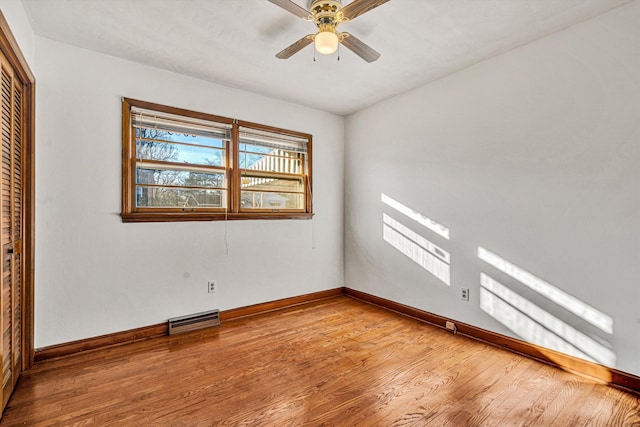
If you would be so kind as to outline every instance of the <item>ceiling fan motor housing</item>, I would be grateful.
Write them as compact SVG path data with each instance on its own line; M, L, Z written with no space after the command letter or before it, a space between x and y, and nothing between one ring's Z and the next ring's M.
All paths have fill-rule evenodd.
M320 6L321 7L325 5L327 5L333 7L342 8L342 4L341 0L309 0L307 4L308 4L308 10L313 11L316 7Z
M332 28L335 33L335 27L341 22L346 20L342 15L341 11L342 7L342 2L339 0L309 0L309 9L312 14L314 22L321 31L327 31L328 28Z

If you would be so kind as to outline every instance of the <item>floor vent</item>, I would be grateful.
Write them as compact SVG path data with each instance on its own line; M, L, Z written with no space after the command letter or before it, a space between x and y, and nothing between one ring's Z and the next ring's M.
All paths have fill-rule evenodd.
M220 325L219 309L204 312L173 318L168 320L168 325L169 335L171 335L205 328Z

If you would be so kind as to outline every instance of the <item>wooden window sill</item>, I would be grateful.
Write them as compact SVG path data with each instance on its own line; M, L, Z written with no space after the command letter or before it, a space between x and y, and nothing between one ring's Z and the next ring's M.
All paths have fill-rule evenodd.
M237 220L303 220L310 219L315 215L311 213L295 212L269 212L239 213L196 213L192 212L182 213L160 213L139 212L135 213L121 213L122 222L128 223L139 222L171 222L194 221L214 221Z

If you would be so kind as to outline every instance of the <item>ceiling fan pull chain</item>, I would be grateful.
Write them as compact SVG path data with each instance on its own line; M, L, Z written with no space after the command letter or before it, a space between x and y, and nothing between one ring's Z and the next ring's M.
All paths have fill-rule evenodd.
M337 55L337 61L340 61L340 44L338 44Z

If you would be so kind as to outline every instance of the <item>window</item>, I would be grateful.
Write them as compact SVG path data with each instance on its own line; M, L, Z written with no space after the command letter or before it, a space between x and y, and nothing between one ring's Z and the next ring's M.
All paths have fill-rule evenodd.
M213 220L224 219L287 219L311 217L311 135L262 125L129 99L123 99L123 183L122 217L124 222Z

